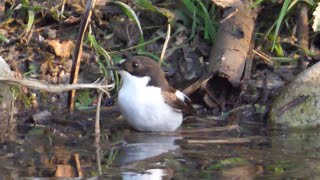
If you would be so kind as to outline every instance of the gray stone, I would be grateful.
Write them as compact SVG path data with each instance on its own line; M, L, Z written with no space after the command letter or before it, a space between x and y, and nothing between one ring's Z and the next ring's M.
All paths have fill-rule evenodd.
M3 83L0 82L0 134L0 143L2 143L6 141L15 140L16 120L14 116L16 113L15 107L13 106L14 100L14 96L10 85ZM0 77L13 77L12 73L9 66L8 65L1 56L0 58Z
M298 129L305 128L314 128L320 126L320 62L300 73L300 74L287 86L275 100L272 106L270 114L269 123L271 127L275 127L298 128Z

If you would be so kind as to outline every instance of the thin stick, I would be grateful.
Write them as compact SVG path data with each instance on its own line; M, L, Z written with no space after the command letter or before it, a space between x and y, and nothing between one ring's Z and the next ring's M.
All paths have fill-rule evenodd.
M214 120L223 120L225 119L231 114L238 111L247 109L253 107L253 105L250 104L246 105L240 106L230 110L219 116L209 116L205 119Z
M75 163L78 174L78 177L82 178L83 176L82 170L81 167L80 158L79 154L75 154L73 155L74 157Z
M98 97L98 101L96 110L95 125L95 135L97 136L99 135L100 137L100 122L99 124L100 118L100 111L101 105L102 95L103 95L102 91L99 91Z
M186 121L188 119L193 119L197 121L210 124L214 124L214 125L218 123L215 121L211 121L204 118L203 118L196 116L188 116L186 117L185 117L183 121Z
M14 113L15 101L14 97L15 99L15 91L12 91L12 98L13 100L11 102L11 108L10 121L10 125L12 125L14 122ZM11 126L9 127L12 128Z
M106 89L112 88L116 85L114 84L106 85L96 84L98 83L88 84L58 84L60 85L49 84L45 82L34 79L26 79L28 78L19 79L7 77L0 77L0 82L6 83L19 85L28 87L34 89L43 90L48 92L55 93L59 92L68 91L76 89L98 89L104 92L108 93L108 91Z
M171 27L170 23L168 23L167 32L166 38L165 40L161 54L159 63L162 64L162 63L164 59L165 54L169 40L170 40L171 31Z
M223 127L219 127L203 128L199 129L183 130L178 130L177 132L182 134L187 133L192 133L207 132L214 132L227 131L235 129L239 128L238 127L238 125L230 125L232 126Z
M272 64L271 58L267 55L261 51L253 49L251 50L263 60L267 63L270 64Z
M65 7L66 0L63 0L63 1L60 13L59 14L59 18L61 21L62 17L65 17L63 15Z
M95 138L96 154L97 168L98 166L99 175L102 175L101 161L100 150L100 136L101 138L100 131L100 115L101 103L103 92L101 91L99 91L98 100L98 102L96 110L95 127Z
M86 5L84 13L82 17L78 34L76 45L74 52L72 61L73 61L72 67L71 71L70 84L76 84L78 80L78 76L80 67L80 63L82 54L82 48L84 36L90 20L91 19L92 11L94 8L96 0L89 0ZM75 90L72 90L69 94L69 104L70 112L72 112L74 111L75 101Z

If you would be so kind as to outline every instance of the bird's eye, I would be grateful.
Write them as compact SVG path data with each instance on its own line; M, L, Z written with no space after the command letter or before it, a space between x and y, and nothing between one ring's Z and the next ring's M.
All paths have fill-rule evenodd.
M135 68L139 67L139 64L137 62L133 62L132 65L133 68Z

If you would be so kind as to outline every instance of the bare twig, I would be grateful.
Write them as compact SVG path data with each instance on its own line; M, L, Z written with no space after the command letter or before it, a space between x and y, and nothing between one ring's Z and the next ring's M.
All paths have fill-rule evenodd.
M68 91L76 89L98 89L106 93L108 93L107 89L113 88L115 86L114 84L106 85L101 84L97 83L89 84L72 84L74 85L68 84L58 84L60 85L49 84L43 81L41 81L34 79L29 79L25 78L23 79L19 79L7 77L0 77L0 81L4 83L14 84L28 87L34 89L43 90L48 92L55 93L59 92Z
M14 112L15 105L15 101L13 101L15 100L11 101L11 109L10 120L10 124L11 126L14 122L14 116L15 110ZM12 99L16 98L15 97L15 91L12 91Z
M200 79L194 83L183 90L183 93L187 95L190 95L197 90L204 84L205 84L210 80L213 75L210 73L211 74L206 74L201 77L201 79Z
M84 36L90 20L91 19L92 11L94 8L96 0L88 0L86 6L84 13L82 17L79 30L76 44L73 56L73 62L71 71L70 84L76 84L78 80L78 76L80 67L80 63L82 54L82 48ZM75 90L72 90L69 95L69 104L70 112L74 112Z
M167 32L166 38L165 40L161 54L159 63L162 64L162 63L164 59L165 54L169 40L170 40L171 31L171 27L170 23L168 23Z
M249 138L233 138L219 139L211 140L213 139L207 140L184 140L189 144L239 144L248 143L252 142L253 138L257 138L256 137L253 137Z
M209 120L205 118L203 118L196 116L188 116L184 118L184 122L185 121L188 119L193 119L197 121L209 124L213 124L214 125L218 123L215 121Z
M83 177L83 175L81 167L80 158L79 154L75 154L73 155L74 157L75 163L77 171L78 177L81 177L79 178Z
M98 166L99 175L102 175L101 161L100 150L100 136L101 138L100 131L100 115L101 103L103 92L99 91L98 100L98 102L96 110L95 127L95 138L96 154L97 168Z
M238 125L231 125L233 126L221 127L217 127L203 128L199 129L183 130L178 130L177 132L182 134L187 133L192 133L207 132L214 132L227 131L235 129L239 128L238 127Z
M100 136L100 122L99 124L100 118L100 114L101 102L103 93L100 91L98 94L98 101L96 110L95 125L95 134L96 136Z
M231 114L238 111L247 109L252 107L254 105L249 104L247 105L240 106L230 110L231 111L228 111L219 116L209 116L205 119L214 120L223 120L225 119Z
M259 50L253 50L255 49L251 50L265 62L268 64L272 65L273 64L271 60L270 56L266 55L266 54Z
M61 10L59 14L59 18L62 19L64 16L63 15L65 7L66 1L67 0L63 0L62 7L61 5Z

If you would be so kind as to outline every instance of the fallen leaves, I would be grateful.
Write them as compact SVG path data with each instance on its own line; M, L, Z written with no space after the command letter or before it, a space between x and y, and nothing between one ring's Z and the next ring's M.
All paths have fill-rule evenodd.
M244 3L240 0L212 0L212 2L219 6L224 7L222 8L228 7L232 7L239 6L237 5Z
M73 51L74 46L74 42L70 40L64 41L62 41L57 39L53 39L55 40L46 40L47 44L51 47L56 55L63 58L70 58Z

